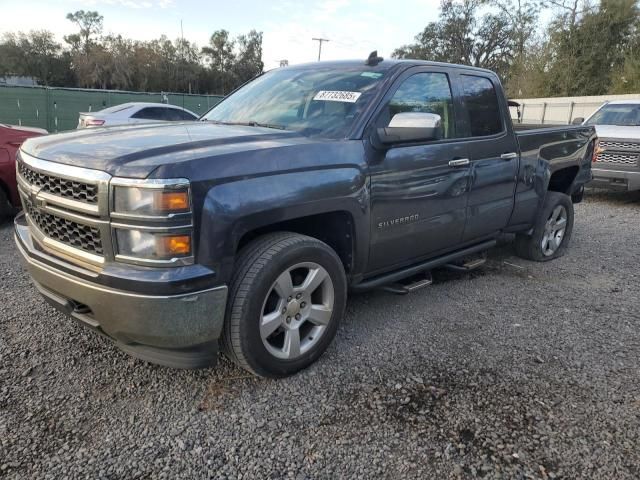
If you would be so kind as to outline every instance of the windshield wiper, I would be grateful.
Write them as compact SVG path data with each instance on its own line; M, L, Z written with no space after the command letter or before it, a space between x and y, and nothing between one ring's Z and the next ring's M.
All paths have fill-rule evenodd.
M230 125L240 126L261 127L281 130L285 130L288 128L283 125L266 123L262 123L254 121L242 122L228 122L213 120L205 120L211 122L215 124Z

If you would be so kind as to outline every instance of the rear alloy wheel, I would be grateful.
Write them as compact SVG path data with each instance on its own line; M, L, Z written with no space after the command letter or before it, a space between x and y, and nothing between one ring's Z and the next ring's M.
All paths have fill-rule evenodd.
M519 234L516 238L515 246L518 256L530 260L541 262L548 261L564 255L572 233L574 217L573 203L570 196L559 192L548 191L546 195L544 202L531 235Z
M344 268L339 257L328 245L312 237L286 232L266 235L255 240L245 247L239 257L234 277L230 288L227 312L221 343L223 352L235 363L257 375L276 378L288 376L308 366L320 357L334 337L340 320L344 313L347 289Z
M552 256L561 246L567 228L568 220L567 222L568 216L566 208L562 205L558 205L552 212L546 222L544 232L541 243L542 253L547 257Z

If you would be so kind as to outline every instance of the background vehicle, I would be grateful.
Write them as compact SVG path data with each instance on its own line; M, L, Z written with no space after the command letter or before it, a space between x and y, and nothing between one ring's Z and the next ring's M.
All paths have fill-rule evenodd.
M184 121L197 120L199 116L188 110L177 106L157 103L131 102L114 106L95 112L80 112L79 117L78 128L86 128L91 127L146 123L162 121Z
M15 211L21 205L16 186L15 165L17 151L21 144L27 139L35 136L45 135L48 133L45 129L0 124L0 222L6 215Z
M590 186L627 191L640 190L640 100L625 100L606 103L584 122L585 125L594 125L599 139L599 147L596 157L596 162L593 167L593 173L594 179ZM580 123L585 119L577 118L575 122Z
M153 362L180 367L200 367L215 363L219 343L230 358L254 374L275 377L287 376L311 364L324 352L334 336L344 312L347 290L384 288L403 294L428 285L430 269L443 265L467 271L484 262L478 255L495 245L502 232L516 233L516 251L525 258L545 262L565 253L573 228L573 201L581 201L584 184L589 180L596 131L588 125L514 131L501 85L495 73L477 68L418 61L384 61L374 53L367 61L327 62L278 69L260 76L220 102L200 122L68 133L30 141L20 150L19 182L26 215L15 219L16 241L39 290L51 304L93 329L110 336L124 351ZM70 180L76 187L63 195L34 189L32 177L43 174L51 185Z

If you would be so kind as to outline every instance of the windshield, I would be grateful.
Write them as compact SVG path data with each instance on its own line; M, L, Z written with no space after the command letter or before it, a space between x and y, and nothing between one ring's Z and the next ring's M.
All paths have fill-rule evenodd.
M229 124L242 124L296 131L308 136L316 136L334 139L343 138L347 135L355 120L375 93L378 85L385 73L363 68L345 69L286 69L274 70L257 78L225 99L203 116L201 120Z
M604 106L591 117L586 123L588 125L606 125L629 126L640 126L640 104L609 104Z

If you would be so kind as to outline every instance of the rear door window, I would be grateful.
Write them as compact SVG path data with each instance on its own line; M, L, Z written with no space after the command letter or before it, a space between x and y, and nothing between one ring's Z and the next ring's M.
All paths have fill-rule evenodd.
M468 113L470 133L472 137L490 136L501 133L504 129L497 95L493 83L488 78L484 77L469 75L460 75L464 101Z

